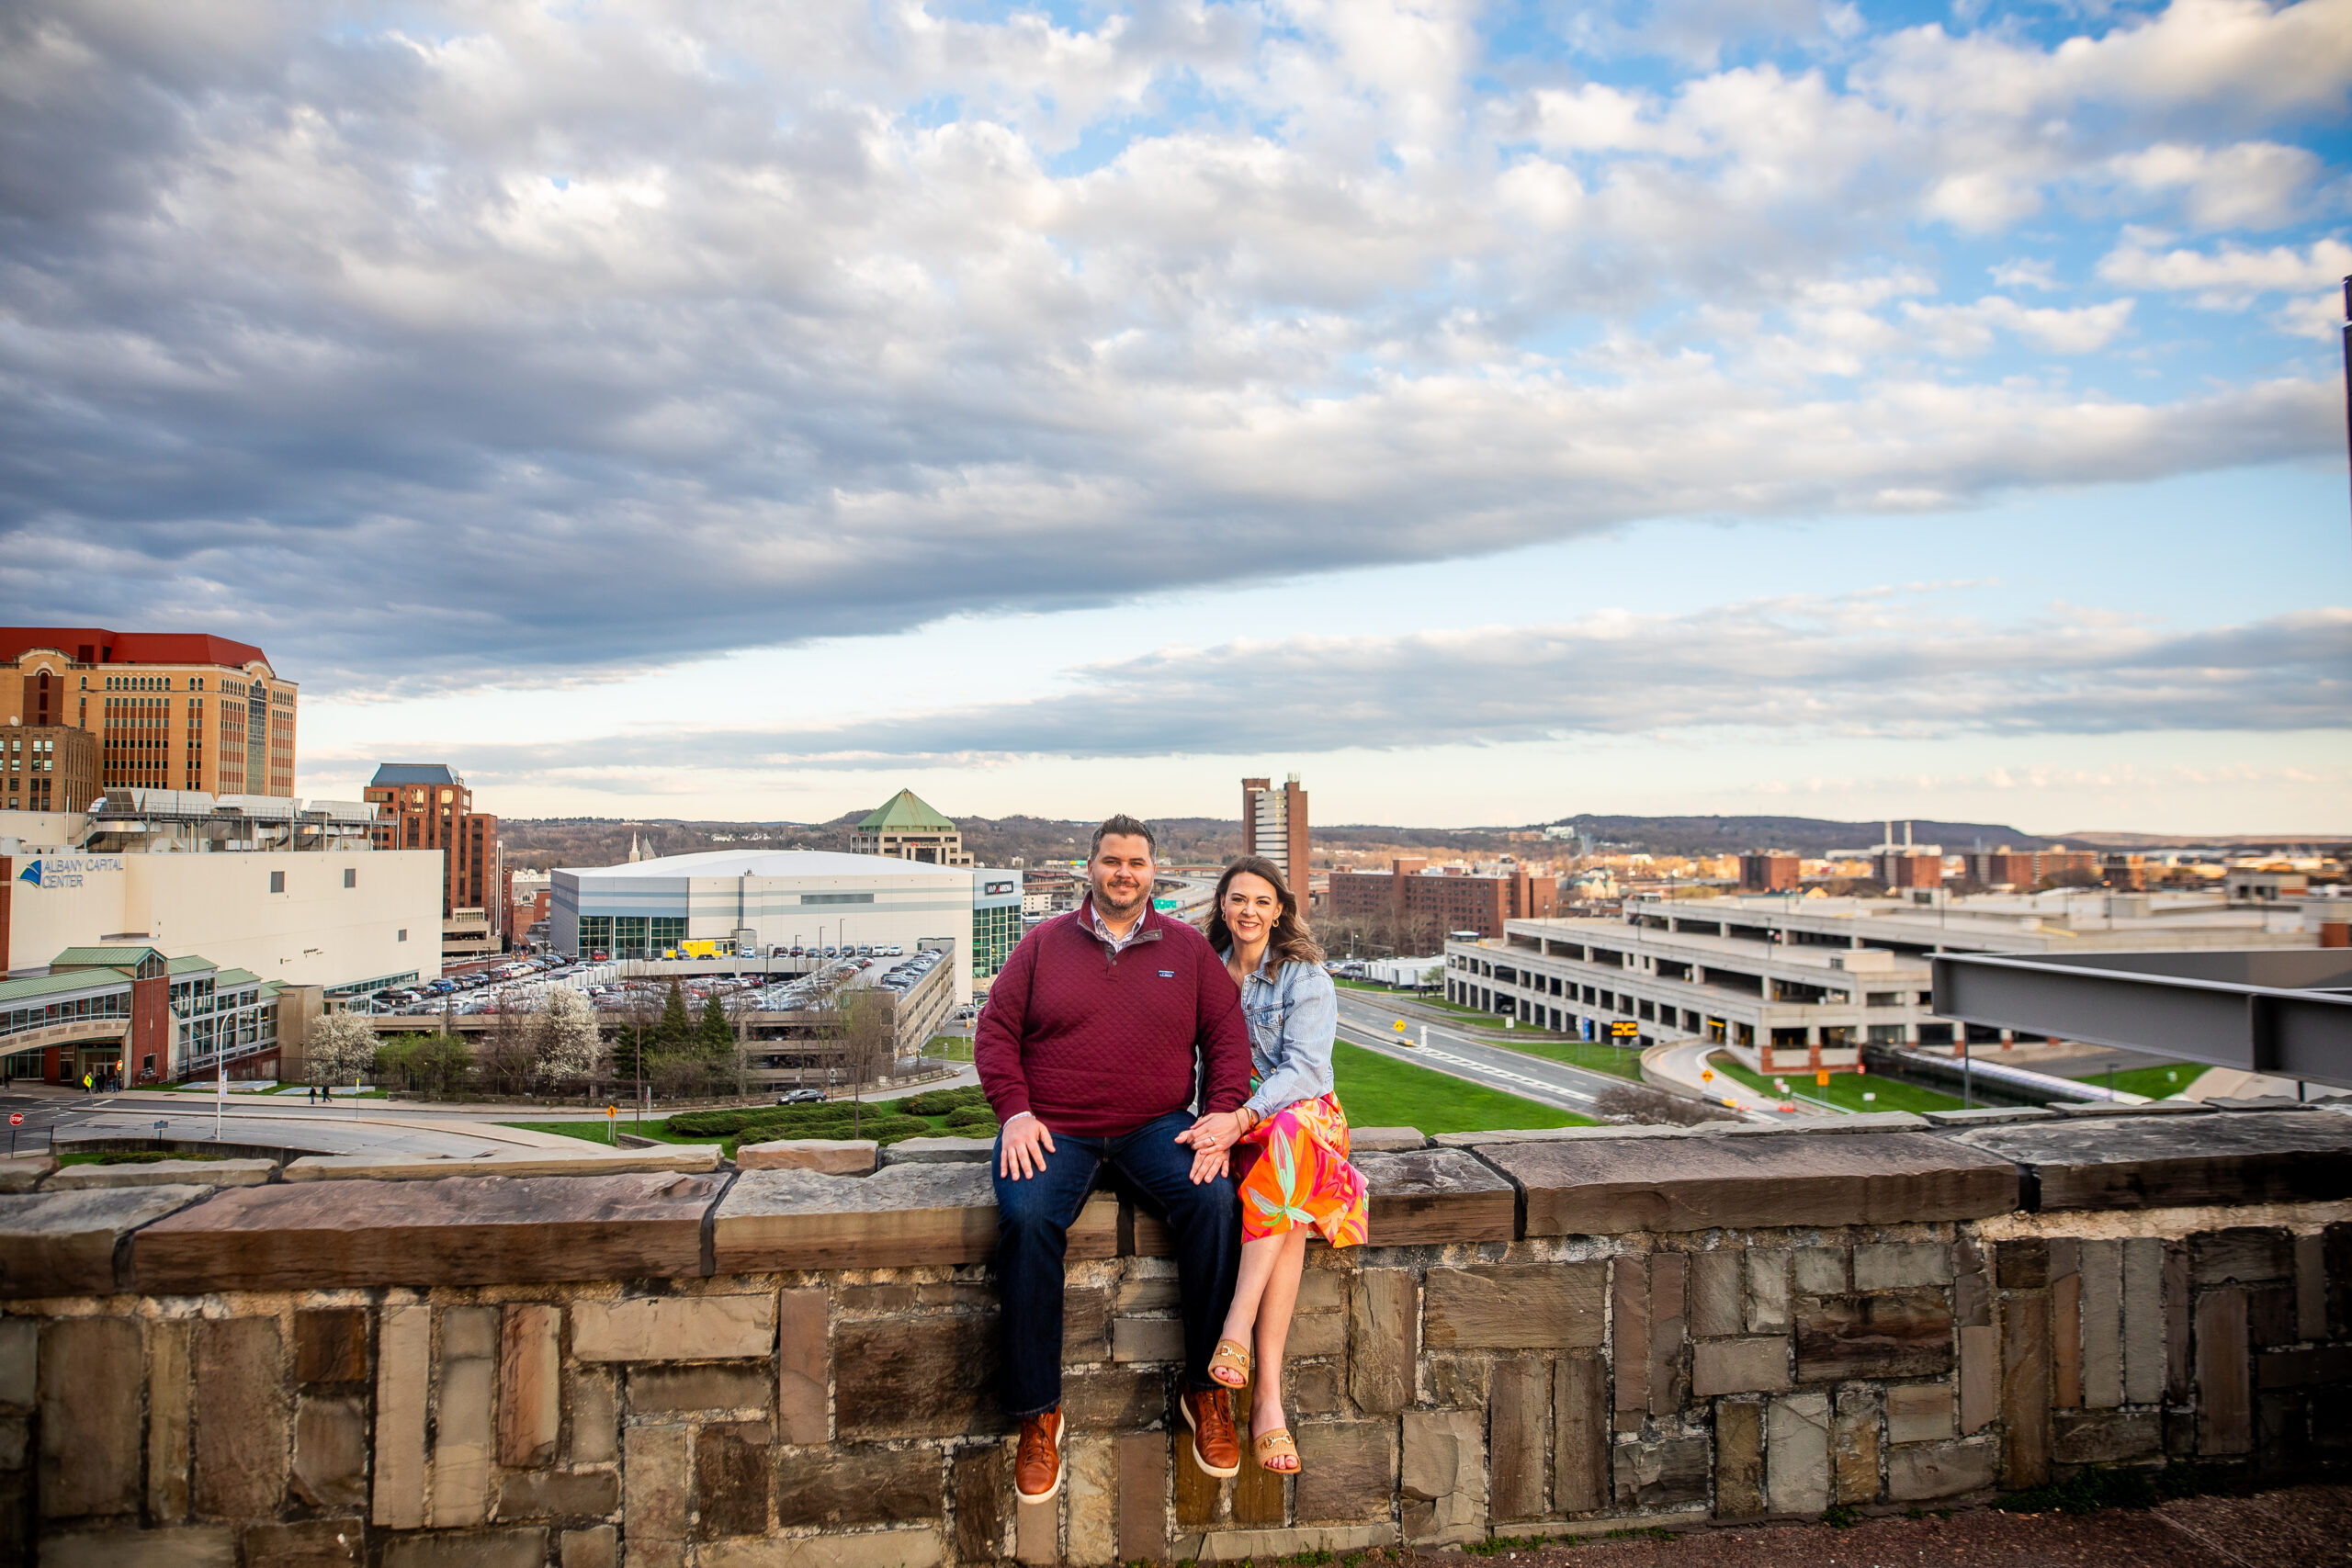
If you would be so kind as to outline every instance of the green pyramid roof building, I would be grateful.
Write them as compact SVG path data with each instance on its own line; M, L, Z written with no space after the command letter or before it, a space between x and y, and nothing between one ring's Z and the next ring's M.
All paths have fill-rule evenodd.
M857 828L861 833L897 832L957 832L956 824L942 816L910 790L901 790L888 802L862 820Z

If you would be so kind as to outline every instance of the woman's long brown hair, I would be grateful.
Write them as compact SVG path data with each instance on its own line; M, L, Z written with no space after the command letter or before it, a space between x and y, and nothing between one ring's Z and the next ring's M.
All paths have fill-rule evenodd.
M1243 873L1258 876L1269 884L1276 893L1281 910L1269 935L1268 951L1281 961L1319 964L1325 959L1324 950L1311 933L1295 897L1277 866L1263 857L1250 856L1238 859L1227 867L1217 884L1205 933L1213 948L1221 953L1237 945L1223 913L1223 900L1233 879Z

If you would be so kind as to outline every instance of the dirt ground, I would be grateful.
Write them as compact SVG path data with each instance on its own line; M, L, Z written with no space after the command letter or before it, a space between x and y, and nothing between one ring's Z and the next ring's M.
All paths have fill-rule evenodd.
M1638 1539L1594 1540L1498 1552L1485 1560L1499 1568L2328 1568L2352 1564L2352 1484L2296 1485L2244 1496L2208 1496L2173 1501L2148 1510L2111 1509L2086 1515L2007 1513L1981 1507L1949 1516L1870 1517L1843 1529L1819 1524L1709 1527ZM1448 1552L1417 1557L1383 1553L1414 1568L1462 1568L1478 1559Z

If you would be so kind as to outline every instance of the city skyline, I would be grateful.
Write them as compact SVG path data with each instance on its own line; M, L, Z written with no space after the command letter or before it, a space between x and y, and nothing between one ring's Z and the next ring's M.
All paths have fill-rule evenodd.
M502 814L823 819L908 786L953 814L1216 813L1236 775L1310 776L1322 819L1448 825L1541 820L1580 810L2009 819L2030 833L2342 831L2352 790L2352 623L2338 278L2352 271L2352 4L1882 6L1188 6L576 12L424 6L359 17L293 7L213 26L205 13L37 0L16 38L26 86L0 103L21 178L0 192L0 407L13 455L0 493L0 622L198 630L263 645L303 692L300 794L353 800L382 756L446 756Z

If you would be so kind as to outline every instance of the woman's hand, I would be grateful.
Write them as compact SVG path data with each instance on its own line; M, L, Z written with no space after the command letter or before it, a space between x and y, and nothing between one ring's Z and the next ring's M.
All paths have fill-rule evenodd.
M1188 1129L1177 1134L1174 1141L1193 1148L1192 1179L1197 1185L1228 1172L1231 1150L1250 1123L1245 1112L1204 1113Z

